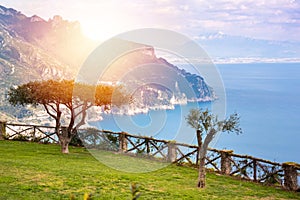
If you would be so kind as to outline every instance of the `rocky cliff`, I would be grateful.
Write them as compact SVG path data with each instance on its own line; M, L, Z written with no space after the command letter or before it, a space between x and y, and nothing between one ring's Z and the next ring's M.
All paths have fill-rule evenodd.
M32 115L33 113L32 109L19 107L15 108L10 106L6 101L6 92L10 87L34 80L51 79L70 79L75 77L81 65L91 51L97 44L88 39L81 33L79 22L70 22L59 16L55 16L51 19L45 20L36 15L29 17L11 8L7 8L0 6L0 106L1 116L7 115L20 118ZM121 82L126 85L127 89L135 95L137 105L144 108L154 108L168 106L189 101L204 100L212 100L214 96L212 89L207 85L202 77L198 75L190 73L171 64L165 59L156 57L153 47L139 44L143 49L122 57L113 63L109 68L103 80L113 82Z

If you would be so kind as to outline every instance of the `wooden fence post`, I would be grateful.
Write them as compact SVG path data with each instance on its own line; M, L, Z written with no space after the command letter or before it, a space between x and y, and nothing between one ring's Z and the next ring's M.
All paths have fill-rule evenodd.
M233 150L222 150L220 151L221 155L221 173L226 175L230 175L231 171L232 167L231 169L231 155L233 152Z
M32 141L37 142L36 139L36 126L33 126L33 130Z
M149 143L149 138L145 138L146 151L147 155L150 155L150 151L151 151Z
M127 151L128 145L126 137L126 133L123 132L119 134L119 151L121 152L125 152Z
M296 163L292 162L285 162L287 163L283 163L282 165L284 172L284 187L289 190L296 191L298 188L298 182L297 180L298 176L297 169L300 169L300 165Z
M4 140L4 137L6 133L6 122L4 121L0 121L0 140Z
M172 162L176 161L177 157L177 150L176 152L177 147L175 141L171 141L167 143L168 149L167 160L168 162Z
M257 181L257 160L255 159L253 159L253 180L256 181Z

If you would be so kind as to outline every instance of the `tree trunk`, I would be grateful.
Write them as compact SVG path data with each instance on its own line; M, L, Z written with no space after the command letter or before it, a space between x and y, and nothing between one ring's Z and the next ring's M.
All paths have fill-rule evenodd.
M200 188L204 188L206 184L205 183L206 174L205 167L205 162L208 146L209 144L212 140L217 132L215 129L211 129L206 136L202 145L201 143L200 155L199 172L198 177L198 181L197 186Z
M198 180L197 187L202 188L206 187L205 186L206 173L205 168L205 156L204 158L200 158L199 169Z
M198 166L200 157L200 151L202 144L202 140L201 131L199 130L198 129L196 134L197 136L197 140L198 146L197 153L196 162L196 166Z
M61 133L60 133L59 137L61 148L61 152L65 154L68 154L69 152L69 144L72 138L71 136L70 138L71 134L69 134L67 127L62 127L60 128Z
M69 152L69 143L70 141L69 140L64 138L65 139L61 139L60 141L61 147L61 152L65 154L68 154Z

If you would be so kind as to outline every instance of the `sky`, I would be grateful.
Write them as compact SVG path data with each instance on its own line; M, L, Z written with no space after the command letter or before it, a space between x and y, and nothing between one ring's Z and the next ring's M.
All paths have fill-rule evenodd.
M179 32L193 38L201 37L202 34L218 32L230 35L239 36L245 36L250 38L280 41L300 41L300 0L240 0L192 0L188 1L176 0L154 0L150 1L130 0L117 1L115 0L108 1L98 0L66 0L62 1L52 0L2 0L0 4L4 6L13 8L28 16L37 15L47 20L55 15L60 15L65 19L72 21L79 21L85 34L91 38L99 40L105 40L117 34L134 29L141 28L165 28Z

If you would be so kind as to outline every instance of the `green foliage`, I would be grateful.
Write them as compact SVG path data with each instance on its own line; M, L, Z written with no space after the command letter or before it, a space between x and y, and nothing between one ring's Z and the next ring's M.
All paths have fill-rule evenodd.
M78 135L79 134L75 134L72 138L70 142L70 145L74 146L83 147L84 146L82 141Z
M125 104L129 104L132 100L132 97L128 94L126 93L125 89L121 86L100 85L99 85L96 86L95 97L95 105L99 106L106 105L111 105L120 106Z
M11 139L11 140L18 141L30 141L30 136L22 135L20 134L16 136Z
M220 122L222 124L219 126L223 127L221 129L221 131L226 132L233 132L237 134L241 134L242 133L242 129L240 127L240 123L239 125L240 119L240 118L238 114L236 113L232 114L231 114L229 118L225 120Z
M5 134L2 135L4 140L9 140L9 135L5 133Z
M269 185L271 185L278 184L278 180L280 180L280 177L278 173L275 173L278 171L278 167L274 166L273 166L270 168L265 167L263 171L263 176L267 176L265 180L264 184Z
M80 140L84 145L85 147L95 149L99 149L113 151L118 151L119 145L118 135L117 135L110 133L103 133L97 129L93 128L86 128L84 129L80 129L78 135Z
M13 136L13 135L4 134L4 139L8 140L19 141L25 141L36 142L40 142L46 144L46 139L45 139L42 141L41 142L42 136L37 137L36 135L34 138L34 132L32 132L27 134L26 133L24 134L25 133L22 134L20 133Z
M119 147L118 136L117 136L113 134L109 134L111 133L107 134L106 133L106 137L110 142L111 144L117 147Z
M233 132L237 134L243 133L242 132L239 122L240 120L239 114L235 113L231 115L227 119L223 120L218 120L218 117L212 114L208 109L204 110L201 108L199 109L191 109L187 117L186 118L187 124L191 126L193 128L200 131L202 135L207 133L209 130L214 129L217 131L228 132Z
M41 139L40 143L45 144L51 144L50 139L48 138L46 138L42 140Z
M201 115L201 114L200 110L196 109L191 109L189 114L186 118L186 120L188 124L189 125L193 128L197 130L199 130L203 129L203 128L199 122Z
M57 80L49 80L45 81L36 81L21 85L16 88L10 88L8 95L8 101L13 105L25 105L29 104L36 105L41 104L45 105L53 103L54 104L66 104L71 102L74 83L73 81L69 80L55 81Z
M121 86L101 85L94 86L82 83L76 83L72 80L48 80L46 81L36 81L27 83L19 86L15 88L10 88L8 95L8 101L13 105L24 105L31 104L35 105L40 104L45 105L54 104L56 105L63 104L70 108L71 108L73 104L78 105L75 103L86 102L93 103L93 105L101 106L104 105L120 105L125 104L130 102L130 97Z

